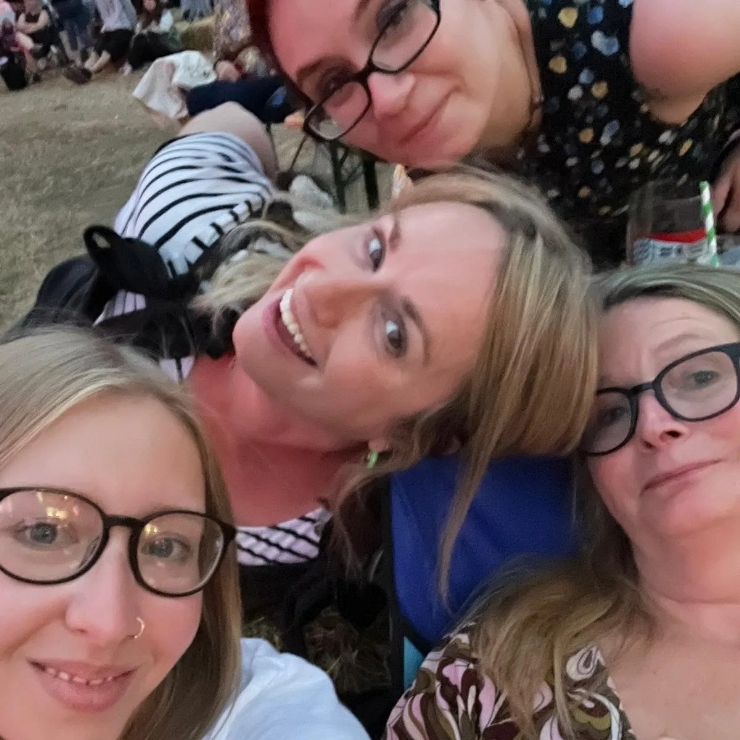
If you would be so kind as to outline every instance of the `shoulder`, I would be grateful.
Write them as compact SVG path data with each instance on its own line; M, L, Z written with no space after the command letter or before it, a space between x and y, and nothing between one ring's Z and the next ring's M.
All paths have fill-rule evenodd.
M429 654L420 669L415 682L398 703L391 714L386 731L386 740L398 740L412 736L432 740L456 740L463 731L470 732L470 737L480 737L493 725L507 726L513 731L509 735L503 728L501 737L516 737L516 729L506 717L504 703L491 679L482 672L472 649L470 631L464 629L446 639L438 649Z
M302 740L367 740L367 736L359 723L339 701L330 678L318 668L293 655L280 653L263 640L244 638L241 642L242 658L242 677L239 693L234 702L209 737L215 740L241 740L247 736L252 740L281 740L296 736L299 726Z
M740 25L740 3L734 0L634 0L634 15L630 35L631 57L636 78L647 90L654 90L671 97L697 95L703 96L712 88L740 72L740 47L738 43L738 29Z

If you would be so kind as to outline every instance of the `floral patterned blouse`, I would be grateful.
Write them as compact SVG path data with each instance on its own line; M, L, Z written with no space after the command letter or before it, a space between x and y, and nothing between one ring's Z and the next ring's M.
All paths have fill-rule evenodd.
M477 659L471 649L469 632L465 630L445 639L441 647L429 655L421 667L414 684L401 699L392 712L386 728L385 740L519 740L523 737L520 729L509 716L507 698L479 668ZM570 696L577 701L572 714L576 740L637 740L607 672L599 647L591 647L576 654L567 663L566 670L571 683ZM550 685L545 684L541 688L533 707L533 717L538 737L542 740L564 740L555 715L554 693ZM594 686L593 678L601 689L597 691L587 689L584 685Z

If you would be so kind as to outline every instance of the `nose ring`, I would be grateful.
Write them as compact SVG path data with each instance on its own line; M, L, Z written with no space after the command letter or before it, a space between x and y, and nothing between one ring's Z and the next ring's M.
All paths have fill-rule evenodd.
M138 640L141 636L143 633L145 628L145 624L144 620L139 617L136 617L137 621L139 625L139 629L138 633L132 636L134 640Z

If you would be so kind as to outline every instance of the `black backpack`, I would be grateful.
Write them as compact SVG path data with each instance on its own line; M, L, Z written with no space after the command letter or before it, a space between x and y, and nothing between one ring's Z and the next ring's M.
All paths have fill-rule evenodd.
M25 88L28 84L26 74L25 60L21 52L9 51L5 51L0 47L0 74L7 88L11 91L17 91Z

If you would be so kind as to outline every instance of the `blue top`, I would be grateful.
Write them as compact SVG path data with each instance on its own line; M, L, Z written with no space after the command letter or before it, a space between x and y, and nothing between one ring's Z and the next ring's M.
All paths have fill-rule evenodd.
M571 465L568 461L545 458L512 458L491 464L458 538L453 554L450 581L449 610L443 605L438 586L438 563L439 541L447 519L452 492L455 488L458 457L428 459L408 471L394 476L391 485L392 528L394 551L394 574L401 613L418 633L431 644L437 642L453 624L456 615L480 585L486 582L501 566L517 556L531 554L547 558L572 554L578 545L572 523L572 488Z

